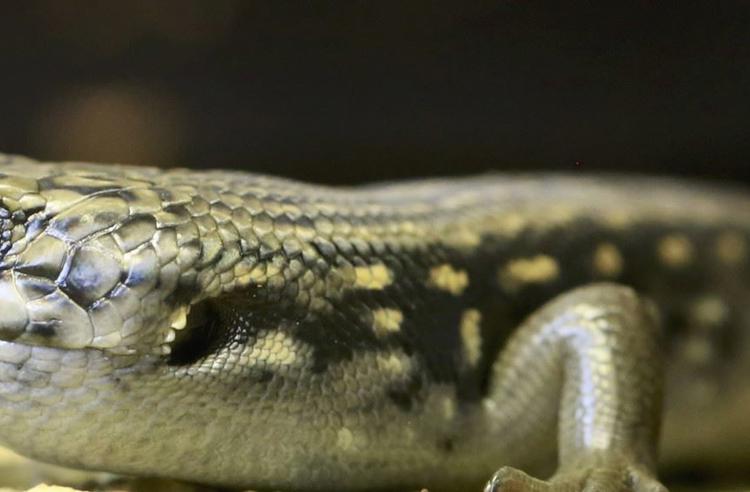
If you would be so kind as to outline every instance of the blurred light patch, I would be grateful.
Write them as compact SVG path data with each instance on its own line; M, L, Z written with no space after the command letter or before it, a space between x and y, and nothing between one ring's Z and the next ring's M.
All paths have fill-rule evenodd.
M64 92L58 96L35 117L30 133L34 145L46 154L64 159L141 164L175 164L181 159L180 151L185 138L186 116L178 101L168 95L126 85L108 85Z

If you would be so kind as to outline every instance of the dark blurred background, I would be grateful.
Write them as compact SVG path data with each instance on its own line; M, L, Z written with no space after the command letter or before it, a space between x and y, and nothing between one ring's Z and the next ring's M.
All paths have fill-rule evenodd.
M639 171L750 181L750 2L627 2L415 1L275 2L186 0L109 2L49 0L0 5L0 150L42 158L247 169L321 182L348 183L413 176L503 170Z

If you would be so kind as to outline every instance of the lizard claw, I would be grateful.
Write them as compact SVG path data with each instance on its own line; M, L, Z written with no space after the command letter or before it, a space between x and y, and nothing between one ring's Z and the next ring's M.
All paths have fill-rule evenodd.
M486 485L483 492L545 492L550 490L550 483L536 479L517 469L505 466L501 468L497 471Z
M557 474L548 481L536 479L517 469L510 467L504 467L498 470L484 488L484 492L669 492L649 471L637 466L608 466L604 465Z

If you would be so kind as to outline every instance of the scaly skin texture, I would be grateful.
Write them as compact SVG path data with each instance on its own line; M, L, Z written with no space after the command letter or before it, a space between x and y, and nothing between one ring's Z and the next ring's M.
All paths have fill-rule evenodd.
M433 490L478 488L499 468L487 490L663 490L653 476L664 370L666 366L665 461L691 462L690 441L674 430L708 407L718 412L740 405L747 378L750 199L743 193L653 179L546 176L498 176L337 189L236 172L198 172L115 166L40 163L20 157L0 155L0 443L37 459L71 466L142 475L156 475L227 486L303 490L381 490L428 486ZM534 474L547 474L559 465L550 483L532 479L512 466Z

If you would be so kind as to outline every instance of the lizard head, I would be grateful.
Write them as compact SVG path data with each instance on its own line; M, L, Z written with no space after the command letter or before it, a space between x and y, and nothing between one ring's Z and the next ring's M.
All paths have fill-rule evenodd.
M189 306L196 301L193 289L186 289L185 285L195 285L199 272L194 267L205 258L206 251L197 227L186 210L187 192L164 188L149 180L150 169L119 167L41 164L18 158L0 166L0 340L68 349L102 349L115 354L146 353L167 353L177 331L185 327ZM201 282L212 281L204 275Z

